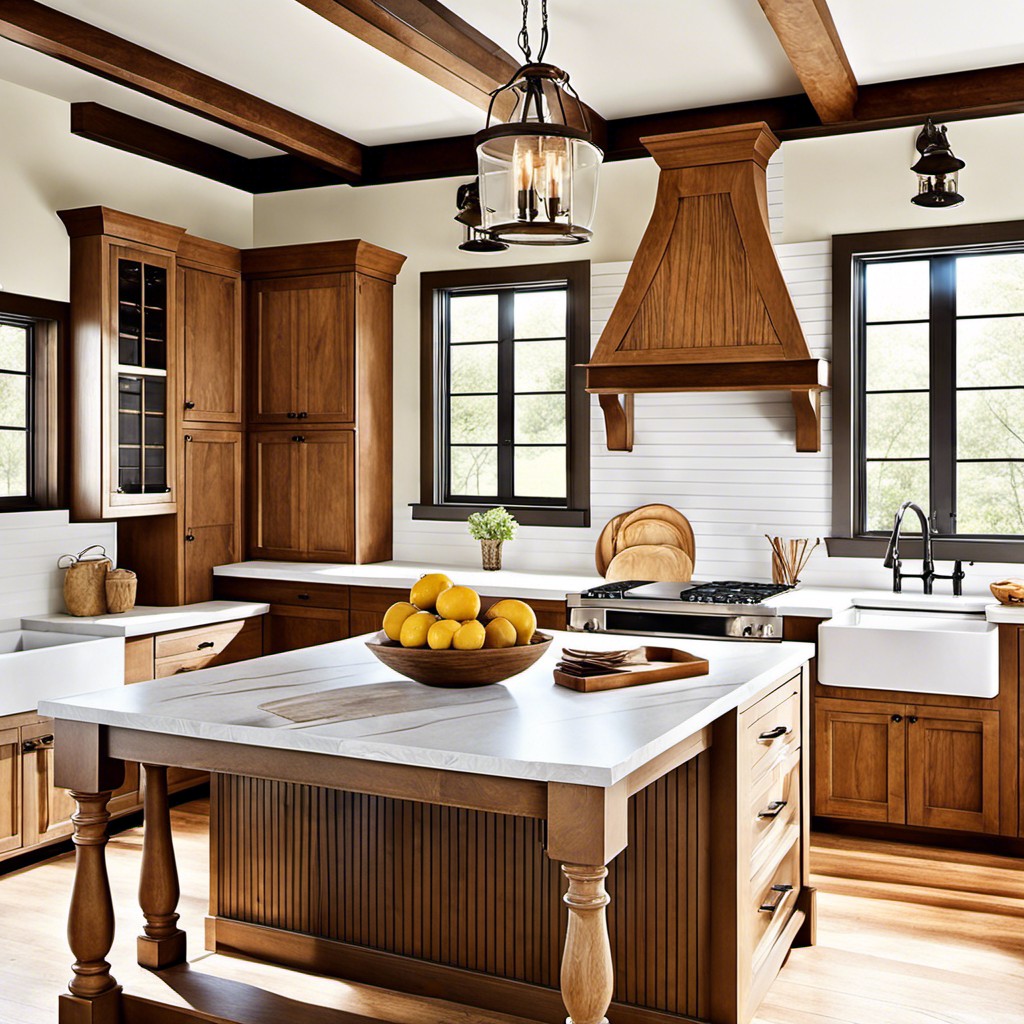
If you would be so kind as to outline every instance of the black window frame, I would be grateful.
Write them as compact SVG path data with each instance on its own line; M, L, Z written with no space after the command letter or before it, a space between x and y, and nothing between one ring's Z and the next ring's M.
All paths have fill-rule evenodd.
M866 479L865 438L866 403L865 354L865 270L870 263L930 259L930 360L932 375L929 384L930 435L929 440L930 512L936 511L934 545L936 558L984 561L1018 561L1024 558L1024 536L980 536L953 533L955 501L956 401L954 321L956 316L953 264L959 256L1024 252L1024 221L837 235L832 237L833 445L832 486L832 535L827 542L830 556L883 558L889 531L867 531L864 523ZM908 535L905 554L919 557L921 544Z
M590 398L586 392L584 364L590 359L590 261L574 261L557 263L421 273L421 501L412 505L413 519L464 521L472 512L503 504L525 525L589 527L590 523ZM515 292L565 287L567 295L566 376L567 428L567 499L525 496L514 501L511 490L512 448L499 436L499 494L495 496L461 496L448 493L448 419L449 415L447 313L451 295L499 293L499 425L511 430L513 393L511 386L501 390L502 383L511 384L512 303Z

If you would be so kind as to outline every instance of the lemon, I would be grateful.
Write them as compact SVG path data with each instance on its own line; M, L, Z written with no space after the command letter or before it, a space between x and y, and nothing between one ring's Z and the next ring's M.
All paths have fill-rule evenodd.
M406 619L417 612L415 606L407 602L399 602L390 606L384 614L382 625L383 630L389 639L395 641L399 641L402 626Z
M476 620L471 620L461 625L460 629L453 635L453 645L456 649L467 651L480 649L484 644L486 634L483 624Z
M517 633L515 628L508 619L501 617L496 617L486 625L484 648L506 648L515 646L517 642Z
M438 614L445 618L465 621L475 619L479 615L481 603L479 595L469 587L461 586L453 586L441 592L437 598L436 607Z
M412 587L410 593L410 602L421 610L430 611L434 610L439 594L453 586L452 580L442 573L431 573L423 576Z
M435 621L430 627L427 634L427 645L433 650L444 650L451 647L454 635L463 626L460 622L449 619Z
M515 629L517 636L517 645L528 645L536 631L537 625L536 614L530 606L522 601L514 599L504 599L491 606L487 611L486 615L487 619L503 618L507 619Z
M429 629L437 620L431 612L419 611L404 620L400 632L399 641L404 648L416 648L423 647L426 643Z

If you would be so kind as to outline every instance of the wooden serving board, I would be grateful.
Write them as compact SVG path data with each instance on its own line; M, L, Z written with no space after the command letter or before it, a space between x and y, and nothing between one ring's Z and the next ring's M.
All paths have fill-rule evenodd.
M593 692L704 675L709 673L709 661L677 649L664 647L644 647L644 651L649 663L645 665L629 665L602 675L577 676L555 669L554 678L556 684L581 692Z

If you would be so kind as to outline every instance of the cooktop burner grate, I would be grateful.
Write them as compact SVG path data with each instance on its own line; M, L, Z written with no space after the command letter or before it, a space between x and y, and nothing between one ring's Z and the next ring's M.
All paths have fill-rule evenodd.
M698 585L680 594L682 601L690 603L745 605L757 605L768 599L791 590L791 586L784 584L755 583L739 581L715 581Z

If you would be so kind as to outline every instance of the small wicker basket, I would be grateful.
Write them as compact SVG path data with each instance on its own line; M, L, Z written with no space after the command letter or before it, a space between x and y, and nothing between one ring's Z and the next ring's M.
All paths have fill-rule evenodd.
M58 568L65 569L63 592L67 613L73 616L95 616L107 613L106 576L112 564L102 545L94 545L74 555L63 555L58 561ZM89 554L95 551L99 554Z
M107 608L110 613L121 613L129 611L135 607L137 584L137 578L134 572L124 569L112 569L106 574L105 585Z

